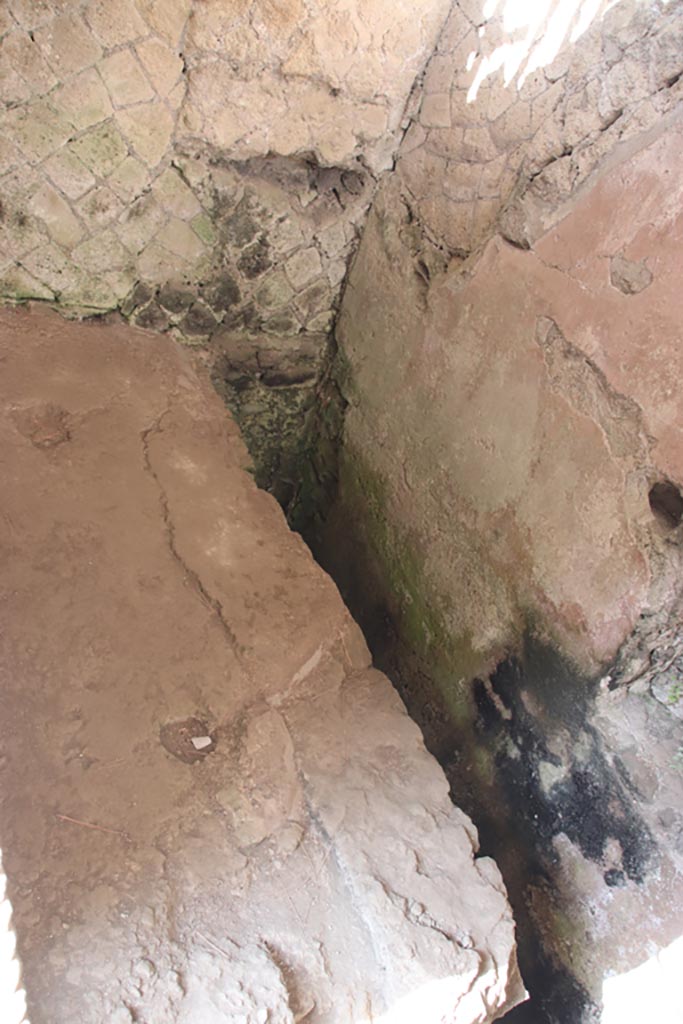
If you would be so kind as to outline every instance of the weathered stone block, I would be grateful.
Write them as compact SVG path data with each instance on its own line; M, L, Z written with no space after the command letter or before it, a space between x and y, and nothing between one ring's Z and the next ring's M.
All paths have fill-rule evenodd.
M6 59L0 66L0 100L3 104L10 105L16 105L31 99L31 90L23 78L11 65ZM0 51L0 59L4 55Z
M71 132L71 128L46 100L39 100L30 104L9 110L4 115L4 129L10 132L12 138L29 163L35 163L45 158L65 143Z
M447 91L440 93L429 93L425 95L419 112L420 123L426 128L438 128L442 127L447 128L451 126L450 107L450 95Z
M121 311L124 316L130 316L136 309L140 309L150 301L155 295L155 289L145 282L138 281L134 285L121 306Z
M168 96L179 81L183 71L183 61L175 51L164 44L160 39L151 38L136 44L136 51L140 60L157 92L162 97Z
M0 175L3 175L14 167L22 158L10 139L5 136L0 136Z
M16 29L17 24L12 16L8 5L0 9L0 35L4 35L12 30Z
M217 328L218 324L216 319L208 307L200 302L194 302L190 308L178 325L179 330L183 333L192 336L208 336Z
M150 167L156 166L167 151L173 131L173 122L170 114L162 105L150 103L118 111L116 115L116 121L138 156Z
M472 223L471 227L472 237L471 244L473 248L489 237L492 232L492 228L496 220L497 215L500 209L500 203L497 198L491 199L479 198L474 205L472 213Z
M114 123L106 123L92 129L71 143L71 148L87 167L98 177L107 177L123 161L128 154L127 145Z
M321 274L322 270L322 265L319 252L315 247L308 247L292 256L285 265L285 270L289 281L295 291L299 291Z
M282 255L285 255L301 245L305 240L301 225L290 215L285 215L276 222L269 231L269 240L275 251Z
M216 280L201 286L201 293L214 311L223 312L238 304L241 300L241 295L239 287L235 279L228 273L222 272Z
M177 47L180 42L184 30L187 23L191 8L191 0L138 0L138 6L144 18L151 28L172 47Z
M83 228L66 201L55 189L46 184L33 196L29 206L30 212L44 223L51 238L60 245L70 248L74 246L83 235Z
M186 311L191 306L195 299L195 293L181 284L170 281L167 281L159 291L158 300L161 305L167 310L174 313L180 313Z
M115 300L119 307L125 298L130 292L136 281L137 276L131 265L121 270L107 270L102 275L113 295Z
M653 280L653 274L647 266L645 260L635 261L627 259L621 254L617 254L610 259L610 280L613 286L625 294L630 295L638 294L650 285Z
M513 82L506 84L502 78L496 76L490 80L484 96L471 106L475 107L483 105L485 99L486 111L486 117L489 122L495 121L519 101L517 91Z
M475 200L479 192L479 185L484 165L479 164L454 162L448 166L443 179L443 188L447 197L458 202Z
M166 211L184 220L190 220L202 211L202 207L197 198L192 191L174 168L168 168L154 181L153 192L159 203Z
M180 80L171 91L166 98L166 102L173 111L179 111L184 103L186 96L187 89L185 80Z
M106 86L113 104L118 108L127 105L150 101L155 95L154 90L145 76L131 48L117 51L99 62L98 70Z
M508 164L508 155L504 153L494 160L483 165L478 191L478 195L480 199L492 199L505 196L505 188L504 177L505 169Z
M43 223L27 213L27 205L31 200L32 190L27 196L12 196L5 192L3 199L3 217L0 226L0 245L3 256L6 260L17 260L47 240L47 231Z
M95 178L86 166L71 149L65 148L56 153L45 162L44 169L51 180L65 195L74 200L79 198L86 192L95 185Z
M333 325L335 317L334 311L330 309L322 312L313 317L307 322L305 327L306 331L317 335L326 334L330 331Z
M72 256L77 265L86 271L96 274L100 274L110 270L126 267L131 262L129 253L111 230L106 230L83 242L73 250Z
M123 203L127 204L140 195L149 183L149 173L146 167L134 157L128 155L107 178L107 183Z
M324 311L332 304L332 294L326 279L320 279L310 285L296 296L295 301L296 308L304 321L308 321L317 314Z
M200 239L187 223L173 216L157 235L157 241L167 249L189 263L195 263L204 253L204 246Z
M490 127L491 137L498 150L506 150L524 140L529 138L532 133L531 114L531 103L520 100L508 108Z
M227 238L231 244L241 248L253 241L259 232L260 228L251 210L252 202L251 198L247 194L239 203L235 210L226 220L225 227Z
M32 299L50 301L56 299L53 291L30 274L22 266L12 266L0 275L0 296L12 300L28 300Z
M73 9L72 0L8 0L6 6L19 24L28 32L52 20L57 15L68 13Z
M146 194L133 202L123 213L115 229L116 234L129 251L134 254L139 253L145 246L147 242L154 238L157 232L166 219L164 212L151 194Z
M141 16L133 0L93 0L85 9L85 17L96 38L106 50L132 41L147 34L149 30L147 25Z
M659 87L673 82L683 72L683 29L680 18L672 18L664 30L659 34L654 48L652 69L656 84Z
M288 280L283 271L277 271L266 279L261 285L256 293L256 301L261 305L267 309L274 309L285 305L293 297L294 292Z
M145 307L135 314L135 322L137 326L160 332L165 330L170 326L170 322L166 313L155 302L151 302Z
M450 128L435 128L429 129L424 148L426 153L448 161L461 158L464 130L462 126L456 125ZM438 182L430 181L428 187L430 191L438 190Z
M47 92L57 83L57 79L47 64L38 46L29 33L20 31L9 32L0 45L0 65L4 72L8 65L19 74L28 87L30 94L39 95Z
M237 266L241 274L249 280L259 277L272 266L272 260L270 254L270 247L265 236L261 237L243 249L237 261Z
M58 17L48 24L35 32L34 37L51 69L60 80L93 64L101 57L102 50L90 32L87 26L78 14L70 13Z
M302 326L300 322L290 309L285 311L278 313L266 320L263 325L264 332L282 336L298 334L301 330Z
M214 223L208 215L202 212L193 218L190 223L193 230L207 247L213 246L217 239L217 232Z
M429 152L423 147L411 151L399 161L399 172L413 195L419 197L427 194L436 188L440 190L440 186L447 163L446 158Z
M491 130L487 127L471 127L465 129L461 153L461 157L464 161L479 163L494 159L498 154L499 148L492 137Z
M144 248L138 257L137 264L139 274L144 279L154 283L159 283L185 271L190 269L186 261L154 240Z
M58 297L75 294L79 291L84 279L82 274L68 258L60 248L49 241L23 258L22 262L31 275L48 288Z
M347 269L347 264L345 260L341 259L332 261L327 265L327 275L331 288L335 291L342 283L346 275Z
M18 207L21 200L25 201L43 185L39 171L29 166L16 166L2 177L2 191L4 199L12 199Z
M114 112L108 94L96 69L90 68L69 81L55 92L52 100L68 121L77 129L84 129L107 119Z
M454 69L453 62L449 56L442 55L437 52L430 59L425 72L424 79L424 92L428 94L433 93L441 94L450 92Z
M92 190L77 203L77 209L79 214L92 230L97 230L111 223L118 218L123 209L122 203L111 189L103 186Z

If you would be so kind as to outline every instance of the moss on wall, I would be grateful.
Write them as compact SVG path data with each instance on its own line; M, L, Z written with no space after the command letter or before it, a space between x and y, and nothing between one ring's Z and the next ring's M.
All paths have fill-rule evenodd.
M401 529L392 513L391 484L372 468L360 453L348 447L337 453L331 446L325 453L330 478L337 479L337 499L325 515L306 522L303 533L320 561L334 577L352 611L364 629L379 666L390 672L416 718L423 724L425 716L449 723L449 731L469 732L474 712L470 682L472 677L486 668L486 657L474 649L468 630L457 631L457 612L433 589L416 537ZM425 683L418 696L414 690L417 678ZM330 457L334 454L339 459L335 468Z

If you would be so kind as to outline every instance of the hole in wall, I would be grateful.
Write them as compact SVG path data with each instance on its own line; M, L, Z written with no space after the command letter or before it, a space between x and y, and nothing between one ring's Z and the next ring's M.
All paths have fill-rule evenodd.
M648 497L651 510L659 523L668 529L673 529L680 525L683 518L683 496L679 488L672 482L668 480L655 482L650 489Z

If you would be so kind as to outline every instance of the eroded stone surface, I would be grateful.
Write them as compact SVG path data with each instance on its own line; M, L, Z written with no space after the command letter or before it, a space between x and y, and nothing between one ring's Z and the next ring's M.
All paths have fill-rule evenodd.
M562 206L620 140L631 138L670 111L680 99L682 1L646 5L634 0L578 5L552 0L512 12L510 5L428 0L396 3L350 0L342 12L321 1L273 0L225 5L221 0L140 0L43 2L36 13L16 0L0 22L0 193L2 197L0 299L43 299L79 315L119 309L135 323L210 349L215 332L236 329L257 339L265 330L304 351L333 327L344 279L380 175L392 170L399 146L398 174L421 252L422 273L433 277L445 260L477 250L501 222L505 235L524 247L548 228ZM269 429L243 428L263 485L286 496L302 473L298 445L314 395L311 380L294 395L255 379L249 404ZM210 307L185 314L158 305L160 290L184 288ZM616 287L641 290L646 272L615 274ZM224 392L238 416L246 403L223 378Z
M51 240L76 272L68 287L36 266L37 280L60 304L84 311L119 307L138 280L162 283L175 278L196 287L224 260L249 282L276 262L300 258L289 299L317 277L327 289L320 308L333 309L341 280L333 264L347 259L358 219L367 210L373 178L390 164L399 140L406 99L432 48L449 7L447 0L424 0L419 4L353 3L342 17L323 4L303 5L292 0L229 7L215 1L192 6L187 0L121 0L109 5L81 0L65 9L57 0L40 5L40 17L10 5L0 27L2 128L5 141L0 170L3 199L3 258L10 267L39 256ZM151 192L160 210L132 235L125 230L127 211L119 207L109 219L119 223L126 254L120 265L86 268L93 280L85 291L72 250L81 237L105 255L109 239L87 198L107 185L128 205ZM237 252L213 251L221 223L229 217L227 191L238 207L245 187L256 237L266 238L275 224L270 264L246 256L243 267L239 250L253 239L236 236ZM0 278L1 297L23 299L11 271ZM248 162L265 158L276 162L274 173L259 174ZM34 230L30 237L17 228L16 219L29 213ZM326 210L310 205L323 191L333 200ZM306 326L305 314L283 333L295 334ZM20 167L20 184L11 176Z
M347 404L337 500L324 527L319 549L427 737L499 857L530 943L541 1007L530 1004L530 1021L550 1003L548 1019L568 1024L598 1020L604 978L642 963L680 931L681 872L680 799L681 551L683 455L677 380L681 376L680 317L683 131L679 112L611 155L601 172L550 218L552 224L524 250L497 235L470 261L437 259L406 199L400 173L381 187L344 295L338 329L337 383ZM431 187L433 168L424 166L424 184Z
M355 457L386 484L384 499L391 520L409 533L419 524L421 572L445 598L444 617L450 632L472 637L480 654L502 649L528 613L593 669L613 656L645 607L663 603L662 564L675 558L676 547L665 541L648 499L651 486L661 479L683 483L683 442L675 382L683 372L679 339L679 236L683 214L683 194L676 170L683 154L680 118L606 174L575 203L571 212L527 253L496 237L466 274L456 265L427 285L416 270L411 230L390 188L375 209L348 292L338 334L350 369L346 431L349 472L363 476ZM638 293L613 287L614 256L638 266L651 266L649 286ZM455 521L463 543L452 545Z
M215 333L226 328L258 338L263 331L277 335L306 358L312 341L321 342L317 362L321 365L345 273L380 172L391 165L403 129L406 100L436 41L449 7L448 0L388 4L386 0L354 1L341 14L324 3L268 0L252 4L150 0L43 2L36 14L16 1L0 21L0 242L0 300L42 299L79 316L117 309L140 326L172 334L194 346L209 346ZM250 405L267 429L250 430L252 416L243 417L244 399L222 379L223 392L239 416L263 486L290 493L315 380L291 388L265 387L257 374L250 386ZM163 306L160 293L188 291L197 303L192 309ZM271 476L280 465L284 484ZM222 366L226 351L217 345Z
M0 771L2 841L33 1024L94 1024L140 1020L210 1024L214 1021L359 1021L372 1019L486 1021L519 996L511 915L494 861L473 857L478 844L472 824L450 801L445 778L386 678L371 668L366 646L330 579L314 564L301 539L288 531L275 500L258 490L244 468L247 458L235 427L187 353L163 340L130 328L69 325L52 316L7 311L1 317L3 494L2 655L2 757ZM186 741L193 730L212 739L195 760Z
M403 115L405 101L432 48L450 5L446 0L421 0L387 5L386 0L352 1L341 11L321 2L305 5L299 0L260 3L252 10L249 4L226 6L219 0L210 0L194 9L188 25L189 93L184 116L190 130L222 149L231 149L239 160L271 151L285 156L310 152L325 166L346 166L359 155L374 172L390 166L395 135Z
M578 4L557 1L521 6L475 3L454 3L425 74L420 105L402 146L397 170L413 211L431 242L453 254L467 254L478 248L501 223L506 236L526 247L549 227L561 207L619 143L653 126L679 103L681 94L683 4L679 2L644 5L635 0Z

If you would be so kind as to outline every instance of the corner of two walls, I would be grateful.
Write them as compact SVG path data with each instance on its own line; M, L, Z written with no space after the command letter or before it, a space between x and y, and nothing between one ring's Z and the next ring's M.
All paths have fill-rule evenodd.
M346 270L380 174L392 163L413 83L422 70L449 9L450 0L352 2L342 14L321 1L279 0L224 4L221 0L7 0L0 12L0 240L0 302L45 301L72 316L102 316L115 311L141 327L168 333L203 352L246 437L260 482L287 505L298 486L304 428L315 402L315 386L329 357L329 334Z
M523 945L522 965L551 1021L595 1020L606 975L630 969L677 936L683 857L681 687L683 683L681 612L683 442L680 272L683 224L682 3L645 5L622 0L569 41L577 21L563 25L567 41L547 64L554 5L536 28L535 45L506 88L496 53L506 38L502 17L485 20L478 4L455 4L426 71L421 106L403 142L395 172L381 182L345 288L336 330L336 381L345 411L336 500L308 534L364 628L380 666L390 673L450 776L455 800L476 818L486 849L495 852L512 895Z
M680 118L683 3L600 3L531 5L531 26L511 26L507 6L476 0L353 1L342 15L323 1L263 0L255 4L181 0L9 0L1 10L0 299L46 301L75 316L120 313L141 327L167 332L202 352L245 434L262 484L273 490L332 572L449 773L458 803L473 811L505 872L520 921L556 969L555 1001L577 991L596 1004L609 949L615 971L636 962L648 937L630 926L646 904L660 923L655 943L665 942L682 850L683 820L673 771L681 725L672 698L682 677L678 596L683 441L678 388L683 368L678 340L683 138Z

